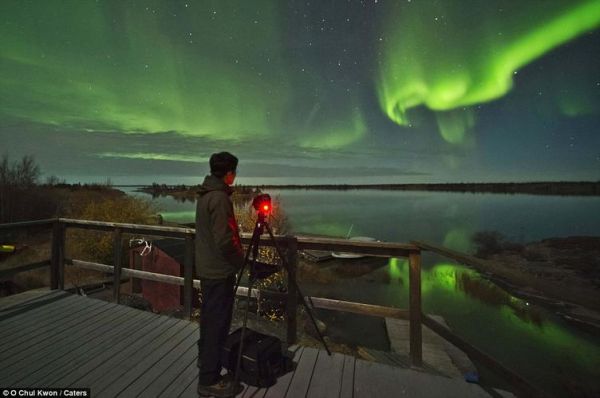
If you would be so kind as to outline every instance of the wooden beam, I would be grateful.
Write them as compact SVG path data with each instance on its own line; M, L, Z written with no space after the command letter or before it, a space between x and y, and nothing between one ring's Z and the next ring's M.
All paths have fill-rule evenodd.
M162 274L126 268L122 268L121 271L122 276L154 281L159 282L184 286L184 278L176 276ZM114 267L110 265L78 260L66 260L66 263L79 267L92 270L109 273L114 273ZM246 296L248 291L246 287L240 286L237 292L237 296ZM200 289L200 279L194 279L192 285L195 289ZM257 297L258 289L252 289L251 293L251 297Z
M66 229L65 225L58 222L58 232L57 255L58 267L57 271L58 283L58 287L60 290L64 290L65 271L64 266L66 239Z
M447 257L466 265L470 265L476 267L480 269L489 269L489 265L485 261L463 253L429 243L420 241L412 241L410 242L417 246L423 250L427 250Z
M306 297L307 302L311 303L317 308L355 313L364 315L405 319L409 319L409 311L404 309L352 302L318 297ZM179 285L184 285L184 278L180 277L143 271L127 268L122 268L122 274L123 276ZM67 260L67 262L79 267L109 273L113 273L114 267L109 265L102 264L78 260ZM237 295L244 297L247 295L247 287L238 287ZM193 279L193 287L199 289L201 282L197 279ZM258 289L252 289L251 293L251 297L257 297L258 293Z
M59 264L60 258L59 253L61 244L60 239L60 229L61 227L59 222L55 220L52 226L51 254L50 288L53 290L59 289Z
M297 341L297 316L298 294L296 286L296 272L298 260L297 253L297 241L295 237L291 236L287 238L287 246L286 261L288 265L287 274L287 282L288 290L287 294L286 317L287 329L286 340L288 347Z
M325 298L313 297L306 297L307 302L312 303L313 307L316 308L354 313L364 315L380 317L386 317L402 319L409 319L409 310L368 304L345 301Z
M408 257L411 251L420 250L415 245L398 243L384 242L373 242L353 241L345 239L336 239L316 237L312 237L298 236L298 250L318 250L333 251L348 252L365 255L387 257Z
M0 230L5 230L20 229L24 228L26 229L31 227L40 226L51 227L58 219L42 219L44 220L27 221L23 222L9 223L0 224Z
M116 227L120 229L122 233L135 234L145 234L153 236L160 236L184 238L189 235L194 236L196 230L188 228L169 227L148 225L104 222L61 218L58 220L70 227L105 231L113 231Z
M122 251L122 237L120 228L115 228L113 232L113 262L114 266L113 273L113 301L118 304L120 300L121 269Z
M0 270L0 278L8 278L13 276L19 273L33 270L49 266L51 263L51 259L42 261L23 265L17 267Z
M183 291L184 307L184 313L188 319L191 319L192 314L193 292L193 279L194 257L195 253L194 240L191 235L187 235L185 241L185 247L184 270L184 287Z
M411 365L421 367L422 365L422 336L421 313L421 256L419 251L411 251L409 257L409 306L410 328L410 355Z

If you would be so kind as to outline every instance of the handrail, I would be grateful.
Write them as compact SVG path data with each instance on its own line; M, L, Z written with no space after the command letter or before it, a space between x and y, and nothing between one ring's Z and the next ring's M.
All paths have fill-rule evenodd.
M199 287L199 281L192 278L194 263L193 241L195 236L195 230L191 228L183 228L58 218L53 219L5 224L0 224L0 230L16 229L40 226L52 227L52 253L49 261L51 268L51 287L64 289L64 264L69 263L78 266L112 272L114 277L114 297L118 302L121 275L184 285L184 312L191 317L192 287ZM409 310L403 309L315 297L310 300L315 308L336 310L374 316L410 319L410 359L413 366L422 366L422 348L421 325L425 324L448 341L457 343L468 352L485 359L486 364L510 379L519 390L530 396L544 396L540 391L493 359L470 345L421 312L421 250L428 250L427 244L421 242L401 243L352 241L340 239L300 236L274 236L283 247L293 249L288 251L288 263L290 267L288 274L288 285L292 287L297 263L296 250L331 250L385 257L409 257ZM152 236L183 238L186 242L186 251L184 263L184 278L136 270L122 267L120 250L117 246L121 241L122 234L141 234ZM65 231L67 227L113 232L114 244L114 266L75 260L66 260L64 255L65 239ZM296 318L297 292L289 288L286 313L288 344L294 343L296 336ZM18 267L18 272L35 267L42 267L44 262ZM252 234L241 234L242 242L248 244ZM260 245L273 246L271 240L263 239ZM247 288L240 287L237 294L247 294ZM256 289L252 289L252 293L256 294Z
M42 220L26 221L22 222L8 223L0 224L0 230L8 230L13 229L28 228L34 226L49 226L58 220L56 219L44 219Z

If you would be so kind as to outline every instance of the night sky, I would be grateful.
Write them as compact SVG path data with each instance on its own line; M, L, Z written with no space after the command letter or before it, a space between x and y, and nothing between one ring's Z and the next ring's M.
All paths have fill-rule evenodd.
M239 183L375 183L561 180L600 180L600 0L476 0L262 1L256 0L170 1L1 0L0 5L0 155L6 153L14 160L27 153L35 156L45 174L85 181L109 177L115 182L178 182L177 177L202 177L207 171L207 159L214 151L229 150L240 158Z

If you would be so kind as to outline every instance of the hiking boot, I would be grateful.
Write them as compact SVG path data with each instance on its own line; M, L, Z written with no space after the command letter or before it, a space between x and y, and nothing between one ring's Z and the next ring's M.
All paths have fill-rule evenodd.
M198 385L197 391L199 395L204 397L208 396L212 396L220 398L224 398L233 397L237 395L243 391L242 385L238 383L234 385L233 379L225 378L221 378L218 382L212 385Z

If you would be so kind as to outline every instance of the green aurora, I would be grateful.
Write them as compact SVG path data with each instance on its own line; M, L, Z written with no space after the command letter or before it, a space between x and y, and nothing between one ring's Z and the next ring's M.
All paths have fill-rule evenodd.
M527 1L508 3L500 0L488 1L482 11L479 0L464 1L388 2L387 16L382 28L381 44L382 62L377 78L377 91L382 109L389 118L401 125L411 125L409 110L419 106L425 106L437 112L437 120L441 135L450 143L462 142L464 135L475 123L473 111L468 107L494 100L507 94L513 86L513 78L518 70L556 47L600 25L600 4L597 0L557 1ZM575 113L574 107L568 108L573 99L562 100L565 112Z
M52 172L60 174L78 167L103 173L116 173L116 161L130 169L147 169L155 160L156 172L179 174L181 169L197 167L215 150L226 147L253 161L269 157L273 164L308 167L347 169L350 176L367 167L390 170L400 179L439 174L438 181L465 170L476 178L487 178L493 168L495 175L507 175L503 157L513 153L507 133L517 125L528 136L521 165L527 162L530 149L566 147L561 153L587 178L598 165L588 130L596 124L600 100L595 62L587 55L595 50L587 34L597 34L600 21L600 2L591 0L529 1L510 4L501 0L300 2L217 0L206 1L116 0L5 0L0 3L0 138L14 155L33 154ZM585 154L577 154L545 126L546 120L574 122L568 134ZM582 47L572 49L573 61L551 57L554 53L583 40ZM538 174L550 174L544 162L557 161L556 153L548 153L536 168ZM57 159L65 149L80 155L78 160ZM480 138L492 130L495 138L483 146ZM254 174L260 177L267 166L256 166ZM503 108L503 98L509 98L509 108ZM525 112L534 106L535 116Z

